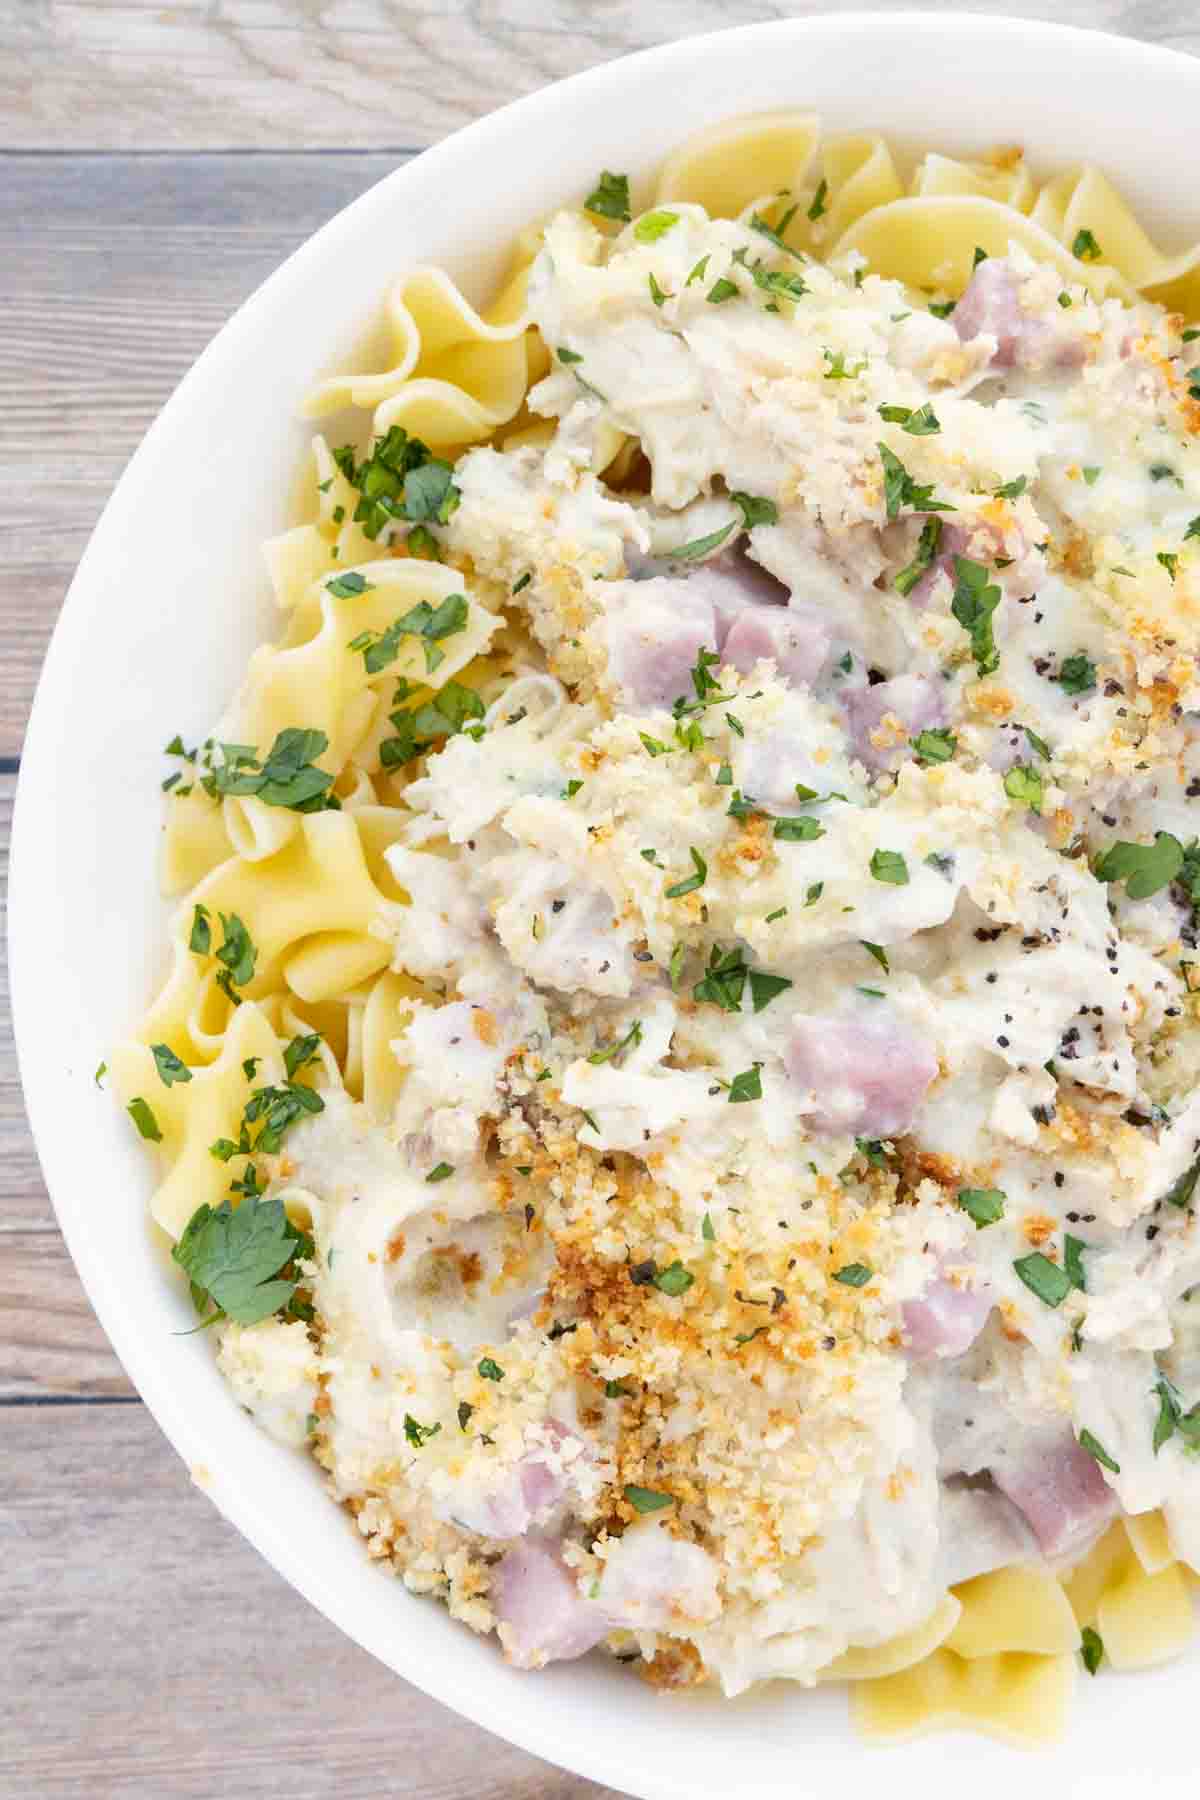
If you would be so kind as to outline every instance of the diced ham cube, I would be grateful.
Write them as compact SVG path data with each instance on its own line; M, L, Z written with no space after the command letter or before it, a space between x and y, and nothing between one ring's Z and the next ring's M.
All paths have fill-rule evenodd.
M906 1346L912 1356L919 1358L947 1358L961 1355L970 1347L987 1321L994 1299L991 1287L985 1283L969 1288L956 1285L940 1275L932 1281L920 1297L902 1304Z
M492 1572L491 1598L507 1660L520 1668L538 1668L550 1662L578 1658L599 1643L612 1627L602 1608L581 1596L576 1577L566 1566L557 1547L549 1541L528 1541L508 1550Z
M873 1138L893 1137L909 1130L925 1092L938 1073L938 1060L933 1046L883 1003L876 1002L869 1013L846 1015L797 1015L783 1057L789 1077L802 1092L800 1110L810 1130L818 1134L848 1133Z
M1044 1555L1059 1556L1085 1546L1116 1511L1116 1499L1099 1465L1068 1430L1049 1442L1035 1437L1021 1453L999 1458L991 1470L996 1487L1015 1504L1030 1526Z
M672 1537L660 1523L650 1521L632 1526L611 1547L599 1585L598 1602L614 1621L637 1631L658 1630L677 1633L713 1620L720 1610L716 1566L711 1556L697 1544Z
M930 677L910 674L842 694L842 703L855 755L872 771L888 770L909 753L909 740L925 729L945 724L946 716L943 693Z
M701 649L716 651L718 634L713 603L697 580L657 577L634 584L625 584L622 595L612 594L605 626L610 674L625 703L634 707L670 707L679 696L694 694L691 674Z
M1020 284L1010 265L1001 258L988 258L979 265L951 317L960 341L966 343L985 333L997 339L990 366L997 369L1077 365L1083 358L1083 344L1079 334L1026 313L1020 303Z
M815 609L753 606L740 611L720 646L723 660L743 673L750 673L759 660L773 660L782 679L790 684L811 685L817 680L828 659L831 646L831 633L825 617Z

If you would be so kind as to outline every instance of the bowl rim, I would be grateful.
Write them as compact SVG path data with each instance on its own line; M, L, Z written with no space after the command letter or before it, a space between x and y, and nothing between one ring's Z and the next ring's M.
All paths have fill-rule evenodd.
M47 841L35 808L54 772L55 696L66 677L72 637L101 580L105 560L149 493L159 453L177 414L254 340L262 319L286 294L298 292L308 272L353 238L365 216L408 188L432 187L467 154L484 159L521 124L531 126L576 98L619 98L631 74L658 66L666 78L674 67L751 44L803 49L805 39L823 33L912 32L937 42L949 34L968 44L1024 35L1032 51L1054 59L1091 55L1122 58L1131 85L1142 71L1178 78L1187 69L1200 101L1200 63L1179 51L1088 28L990 13L956 14L917 10L821 13L760 22L669 41L616 58L535 90L471 122L385 175L312 234L241 303L185 374L138 445L101 514L75 572L49 642L26 729L14 806L8 940L14 1033L27 1114L54 1212L91 1305L156 1423L179 1454L193 1464L204 1456L206 1430L178 1400L154 1360L153 1347L121 1307L121 1275L93 1255L69 1201L54 1101L55 1079L40 1042L36 976L22 949L35 938L40 845ZM265 1497L235 1483L221 1498L221 1509L277 1571L347 1635L429 1696L528 1752L600 1783L657 1800L683 1790L660 1770L631 1773L620 1744L563 1741L552 1715L556 1686L546 1682L546 1702L530 1720L516 1716L500 1681L491 1692L462 1695L449 1669L423 1661L420 1631L411 1633L406 1654L348 1621L335 1596L315 1578L302 1550Z

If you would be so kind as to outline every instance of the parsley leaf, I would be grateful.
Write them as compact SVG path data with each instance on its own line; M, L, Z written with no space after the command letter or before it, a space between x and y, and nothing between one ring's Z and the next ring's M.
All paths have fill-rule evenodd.
M792 979L773 975L764 971L752 970L748 973L753 1012L760 1013L776 997L793 985Z
M902 507L907 506L918 512L940 512L956 510L952 504L935 500L933 496L933 484L923 485L914 482L903 464L887 445L880 442L876 444L884 471L886 513L889 520L897 518Z
M589 212L624 223L631 219L628 175L603 170L595 188L584 201L584 208Z
M957 1203L973 1221L978 1230L998 1222L1004 1216L1006 1195L1001 1189L961 1189L957 1196Z
M236 1209L228 1199L215 1209L205 1203L192 1215L171 1254L189 1277L197 1310L202 1315L211 1303L220 1314L244 1325L253 1325L281 1310L291 1301L301 1278L295 1271L290 1277L282 1273L299 1258L312 1253L311 1240L291 1223L281 1200L244 1199Z
M761 1064L755 1063L751 1068L736 1075L729 1086L728 1099L730 1103L746 1102L761 1099L762 1093L760 1072Z
M773 835L778 840L790 842L810 842L815 841L824 835L824 828L816 818L810 815L802 815L795 817L781 817L774 820Z
M1023 1283L1050 1308L1057 1308L1072 1290L1072 1283L1066 1272L1039 1251L1013 1261L1013 1268Z
M907 885L910 879L906 860L900 852L877 848L872 854L870 861L870 872L877 881L899 886Z
M957 555L954 559L955 581L951 610L956 620L969 633L972 653L980 678L992 673L1000 666L993 633L993 616L1001 598L1001 588L988 582L988 573L985 565Z
M942 520L935 516L927 519L922 528L913 560L896 575L894 586L901 595L907 596L932 565L937 555L942 531Z
M707 863L699 851L692 846L689 851L695 872L690 876L665 888L665 897L674 899L687 895L703 886L707 877Z
M1036 813L1041 813L1044 794L1043 776L1030 765L1015 764L1005 773L1003 785L1006 796Z
M130 1115L143 1139L154 1142L162 1142L162 1133L152 1109L143 1097L138 1096L131 1100L126 1109Z
M668 560L675 561L701 559L724 542L735 528L735 521L730 521L727 525L703 537L672 549L668 553Z
M876 410L886 422L899 423L905 432L914 436L930 435L940 433L941 427L931 403L927 402L915 409L895 404L880 405Z
M774 525L778 523L778 510L774 502L767 498L755 496L737 490L730 495L731 502L738 508L742 515L743 528L749 530L759 525Z
M877 962L886 973L890 973L890 967L888 957L885 949L879 945L865 940L859 940L863 947Z
M1080 1446L1101 1466L1116 1474L1121 1473L1121 1465L1111 1457L1103 1445L1089 1430L1084 1429L1079 1432L1078 1439Z
M465 629L469 610L465 594L450 594L434 609L426 600L418 603L379 634L363 634L352 641L349 647L362 651L366 673L371 676L379 673L397 659L403 638L414 637L422 641L427 671L432 672L444 658L444 653L434 648L440 641Z
M1095 875L1103 882L1125 881L1126 896L1133 901L1148 898L1175 880L1183 867L1184 851L1178 839L1167 832L1158 831L1152 846L1118 840L1095 863Z
M334 451L335 460L349 483L360 491L353 518L372 542L391 520L445 523L459 503L459 490L453 485L451 465L436 457L420 439L411 438L402 426L392 426L360 465L356 461L349 444ZM365 591L354 587L349 592Z
M164 1085L169 1088L173 1083L186 1083L192 1080L192 1072L166 1043L161 1043L150 1046L158 1074Z
M917 761L923 765L944 764L954 757L957 746L957 737L946 728L927 728L910 741Z
M854 1288L860 1288L869 1283L874 1271L867 1265L862 1263L851 1263L834 1272L832 1279L842 1284Z
M633 236L640 243L651 244L656 242L674 227L679 222L680 214L666 209L657 209L641 216L634 227Z
M317 767L314 760L329 748L329 740L323 732L313 729L287 728L279 733L261 764L255 751L245 746L219 745L221 757L201 779L201 785L213 796L255 797L264 804L306 813L323 810L329 805L327 795L335 776Z
M410 1414L406 1413L403 1422L406 1441L415 1449L423 1448L426 1443L442 1429L439 1421L431 1425L422 1425ZM460 1429L463 1428L460 1416Z
M674 1497L670 1494L633 1484L627 1484L623 1489L623 1496L638 1514L652 1513L674 1504Z
M253 978L257 956L257 950L244 923L237 914L225 915L219 914L223 934L223 943L215 952L215 956L224 966L224 974L218 978L218 983L235 1005L240 1003L239 998L232 993L230 984L241 986L248 984Z

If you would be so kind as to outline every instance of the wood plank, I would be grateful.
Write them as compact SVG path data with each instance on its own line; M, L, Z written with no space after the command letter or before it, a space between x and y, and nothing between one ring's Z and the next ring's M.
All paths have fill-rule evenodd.
M595 4L593 0L491 0L487 5L380 3L334 7L306 0L225 0L219 8L201 0L79 0L56 6L6 0L0 10L0 142L9 147L343 147L428 144L488 110L561 77L643 47L728 26L837 9L836 0L647 0L639 8ZM1120 0L1038 0L1009 7L1011 13L1119 31L1193 51L1200 48L1200 15L1182 3L1151 8ZM901 10L908 0L875 0L886 10Z
M25 1117L12 1033L7 958L0 954L0 1244L4 1233L54 1230L52 1212ZM0 774L0 928L6 940L9 844L16 777L11 773ZM7 640L0 635L0 655L8 656ZM0 1335L0 1369L4 1364L3 1340Z
M7 674L0 696L0 757L18 751L46 643L79 556L119 473L154 417L194 358L242 300L321 223L403 160L393 153L328 157L264 156L0 157L0 315L6 320L0 350L0 657ZM0 4L0 66L4 25L12 7Z
M0 1286L0 1404L13 1397L36 1398L134 1396L134 1389L90 1306L63 1240L54 1227L38 1232L6 1234L2 1241L4 1279Z
M20 1705L5 1707L0 1722L0 1794L58 1799L211 1800L214 1794L241 1800L377 1800L404 1794L446 1800L603 1800L613 1792L549 1767L458 1719L395 1677L340 1634L280 1579L195 1488L143 1406L93 1406L6 1408L0 1495L0 1539L5 1549L5 1689ZM417 1602L396 1587L396 1629L403 1632Z

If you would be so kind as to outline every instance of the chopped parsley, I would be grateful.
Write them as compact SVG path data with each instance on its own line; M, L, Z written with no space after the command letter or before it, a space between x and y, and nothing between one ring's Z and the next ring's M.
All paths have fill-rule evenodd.
M860 940L861 945L876 961L886 973L890 973L890 966L886 951L881 945L864 940Z
M708 253L698 260L690 272L685 283L685 287L703 279L710 259Z
M1096 666L1083 652L1079 652L1063 660L1056 679L1068 695L1075 696L1088 691L1096 686Z
M472 689L453 680L447 681L431 702L415 710L395 710L388 715L398 735L380 741L380 758L385 769L401 766L411 760L436 740L477 728L468 722L483 719L485 710L479 695Z
M677 547L668 552L668 558L672 561L701 559L724 542L735 528L735 521L730 521L727 525L705 536Z
M673 297L670 293L661 287L652 271L648 275L648 286L651 298L656 307L661 308L666 299Z
M988 582L988 571L984 564L956 555L954 559L955 580L951 611L956 620L969 634L972 654L980 678L993 673L1000 665L993 632L993 616L1001 598L1001 588Z
M150 1046L157 1071L164 1085L168 1087L175 1083L186 1083L192 1080L192 1072L167 1044L161 1043Z
M1078 1238L1066 1233L1064 1241L1063 1269L1074 1288L1081 1292L1086 1292L1086 1279L1082 1259L1082 1253L1088 1246Z
M527 570L518 579L512 586L511 593L514 597L525 589L532 582L532 572Z
M824 380L845 380L854 379L866 369L869 359L865 358L848 368L845 361L845 352L839 351L835 353L826 348L823 353L828 366L824 373Z
M884 472L886 513L889 520L897 518L903 506L919 512L940 512L956 510L950 503L938 501L933 498L933 484L923 485L914 482L903 464L887 445L879 442L877 446Z
M907 596L932 565L937 555L942 531L942 521L935 516L927 519L922 528L913 559L895 578L894 586L903 596Z
M599 1066L611 1061L620 1055L626 1048L635 1047L641 1043L643 1034L640 1020L635 1020L630 1028L623 1037L602 1049L592 1052L587 1059L589 1064Z
M597 215L625 223L631 219L628 175L603 170L595 187L584 201L584 209Z
M219 917L223 933L223 942L215 952L216 959L224 965L217 979L218 985L235 1006L240 1004L240 997L233 992L233 986L246 986L253 978L257 957L257 950L243 921L235 913L227 916L222 913Z
M743 529L749 530L759 525L774 525L778 523L778 510L776 504L768 498L755 496L742 491L735 491L729 497L742 514Z
M360 465L356 462L352 446L342 446L333 453L339 469L360 495L353 517L372 541L393 519L417 523L446 523L459 502L459 491L452 481L452 465L436 457L420 439L410 438L402 426L392 426Z
M1022 475L1007 483L999 486L994 491L995 497L1009 499L1015 499L1019 497L1025 492L1027 485L1027 477Z
M876 849L872 854L870 861L870 872L875 880L897 886L907 885L910 879L906 860L900 852L884 849Z
M669 1297L679 1297L692 1286L695 1278L677 1258L664 1269L657 1271L653 1277L653 1285L660 1291Z
M1025 737L1030 747L1036 755L1047 761L1051 760L1051 750L1045 741L1029 727L1023 727Z
M581 364L584 359L582 355L565 346L559 346L556 351L556 355L559 362L565 365L572 365Z
M1043 1303L1052 1308L1057 1308L1072 1290L1072 1282L1065 1271L1039 1251L1014 1261L1013 1268L1020 1279Z
M152 1109L143 1097L138 1096L131 1100L126 1109L130 1115L143 1139L154 1142L162 1142L162 1133Z
M814 197L807 211L808 220L815 222L826 213L827 209L828 182L823 178L819 183L815 192Z
M1078 1440L1081 1447L1100 1465L1115 1474L1121 1473L1121 1465L1115 1461L1099 1440L1086 1428L1079 1432Z
M1101 258L1101 249L1093 233L1088 229L1084 228L1077 233L1072 244L1072 254L1076 259L1087 262L1098 262Z
M701 1234L703 1239L708 1242L715 1242L716 1235L710 1213L706 1212L703 1216L701 1228Z
M854 1288L861 1288L870 1282L874 1272L867 1264L855 1262L845 1266L834 1272L832 1279L842 1284Z
M101 1088L103 1084L103 1080L107 1072L107 1062L102 1060L97 1067L93 1077L96 1088Z
M665 898L679 898L691 893L703 886L707 878L708 869L705 859L696 848L691 847L689 852L693 865L693 874L665 888Z
M1086 1671L1093 1676L1097 1673L1105 1654L1103 1640L1093 1627L1084 1627L1081 1632L1080 1653Z
M1004 775L1004 791L1010 799L1036 813L1041 812L1044 795L1044 785L1041 773L1030 765L1016 763Z
M671 1494L628 1483L623 1489L624 1499L641 1515L661 1510L675 1503Z
M1156 555L1156 560L1167 572L1170 580L1173 585L1177 577L1177 567L1180 553L1164 552L1159 551Z
M1004 1217L1006 1194L998 1189L968 1189L959 1190L957 1202L973 1221L978 1230L998 1222Z
M504 1379L505 1371L490 1357L483 1357L477 1365L477 1372L484 1379L498 1383Z
M633 236L640 243L651 244L656 242L673 228L679 221L680 215L676 212L664 209L657 209L641 216L634 227Z
M406 1413L403 1421L406 1440L415 1449L420 1449L441 1430L440 1422L429 1425L420 1424L411 1414Z
M923 730L916 738L910 740L917 761L923 765L941 764L953 759L957 746L957 737L946 728L931 728Z
M720 277L709 290L706 298L709 304L720 304L737 296L739 291L736 283L726 277Z
M760 1072L762 1064L754 1063L751 1068L735 1076L729 1086L728 1099L730 1103L748 1102L761 1099L762 1093Z
M214 1307L213 1319L227 1317L240 1324L253 1325L289 1307L302 1280L296 1266L300 1259L313 1256L313 1241L291 1222L280 1199L266 1200L248 1195L236 1208L228 1199L215 1208L205 1203L194 1212L170 1254L189 1277L193 1302L201 1317Z
M1110 883L1124 881L1126 896L1133 901L1151 897L1178 877L1184 865L1184 850L1178 839L1166 832L1157 831L1153 845L1145 845L1118 840L1096 862L1094 872L1099 880Z
M364 632L352 640L348 647L363 654L366 673L371 676L379 673L397 659L403 639L411 637L421 641L427 672L432 673L445 658L445 652L438 647L441 641L466 629L468 614L468 603L465 594L450 594L435 609L426 601L419 602L379 634Z
M931 404L927 402L915 409L895 404L882 404L877 409L879 415L887 422L900 424L903 430L910 435L917 436L937 434L942 429Z
M426 1183L431 1184L439 1183L453 1176L455 1167L443 1161L435 1165L425 1177Z
M816 818L811 815L800 815L796 817L781 817L774 820L773 835L778 840L790 842L808 842L815 841L824 835L824 828Z

